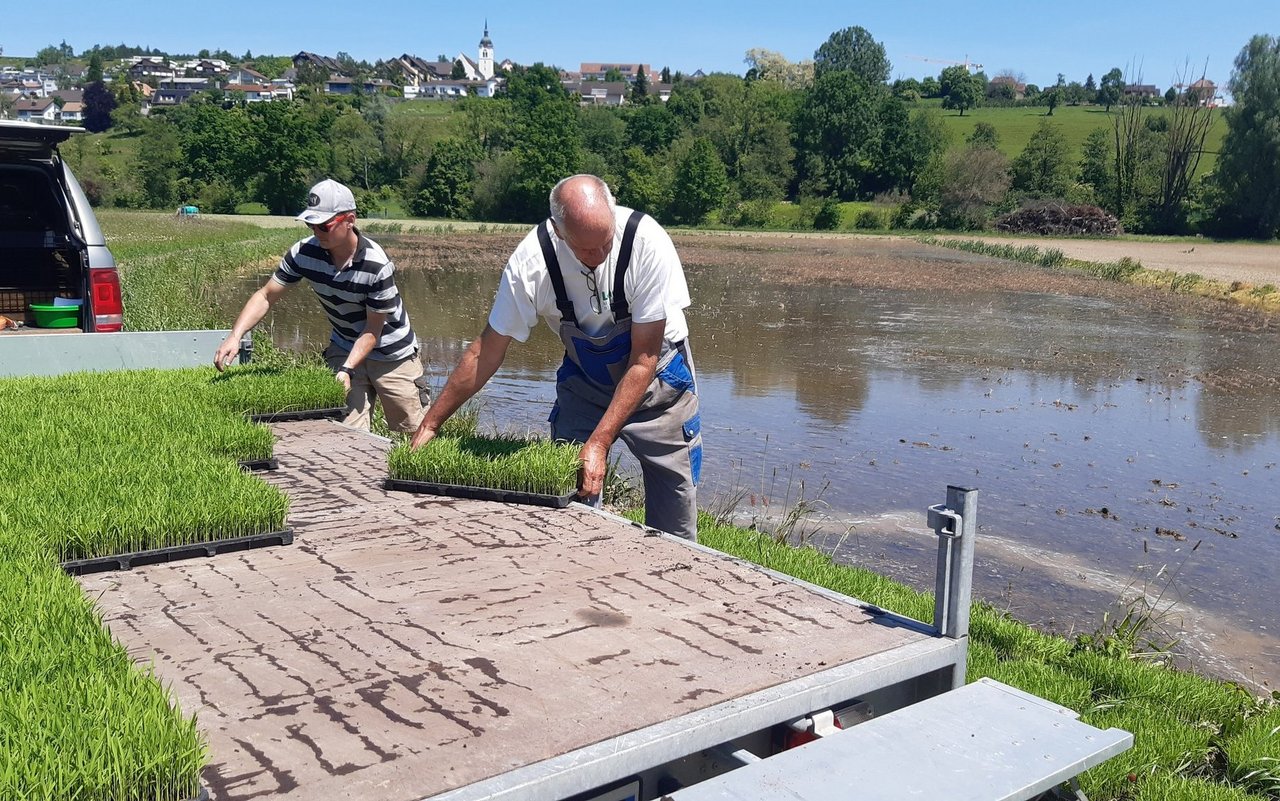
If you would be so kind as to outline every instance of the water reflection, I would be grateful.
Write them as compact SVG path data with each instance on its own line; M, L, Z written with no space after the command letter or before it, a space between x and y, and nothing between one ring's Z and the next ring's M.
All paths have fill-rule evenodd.
M982 488L982 532L1077 557L1080 561L1122 576L1140 567L1180 559L1198 539L1205 542L1180 575L1181 590L1196 604L1238 615L1242 624L1273 625L1280 610L1280 579L1269 570L1280 531L1280 392L1276 392L1275 331L1218 331L1210 321L1157 304L1030 291L966 292L850 286L786 285L695 262L687 270L695 303L689 314L703 398L705 498L795 499L801 480L810 496L821 486L832 513L850 517L901 512L922 518L925 506L941 501L946 483ZM467 342L479 334L493 294L500 263L487 270L402 271L397 277L433 376L441 382ZM516 344L486 393L486 413L497 423L544 429L560 344L543 326L526 344ZM309 291L289 294L267 321L277 342L287 347L318 347L328 336L327 324ZM247 278L236 297L243 299L264 277Z

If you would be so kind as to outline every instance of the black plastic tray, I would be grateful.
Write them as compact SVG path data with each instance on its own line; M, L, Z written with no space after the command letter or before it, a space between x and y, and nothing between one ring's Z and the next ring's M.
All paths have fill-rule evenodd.
M250 421L263 423L296 421L318 419L338 419L344 417L347 410L341 407L291 411L282 411L260 414L250 415Z
M287 545L293 543L293 533L292 529L220 540L214 540L136 552L62 562L61 567L73 576L115 570L125 570L144 565L164 563L197 557L210 557L217 554L248 550L276 545Z
M440 495L455 497L558 508L565 508L577 495L576 490L565 495L549 495L490 488L435 483L389 478L384 481L384 488L388 490Z
M243 469L250 471L273 471L278 469L279 466L277 458L272 457L267 459L255 460L242 460L238 462L239 466Z

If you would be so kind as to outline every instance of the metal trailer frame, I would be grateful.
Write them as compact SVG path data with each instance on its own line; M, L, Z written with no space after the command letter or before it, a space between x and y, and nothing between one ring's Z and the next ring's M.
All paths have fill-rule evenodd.
M707 751L696 770L724 773L752 758L741 745L782 724L813 725L813 713L869 699L878 714L905 707L964 685L967 662L968 631L978 490L948 485L946 502L929 507L928 520L938 537L935 619L931 625L753 564L749 567L835 600L875 613L885 625L905 627L932 637L831 668L587 746L583 748L422 799L426 801L560 801L571 798L608 798L606 789L633 776L651 777L680 770L679 762ZM724 554L690 542L689 546L725 558ZM598 514L631 523L607 512L595 510ZM647 788L642 797L658 797Z

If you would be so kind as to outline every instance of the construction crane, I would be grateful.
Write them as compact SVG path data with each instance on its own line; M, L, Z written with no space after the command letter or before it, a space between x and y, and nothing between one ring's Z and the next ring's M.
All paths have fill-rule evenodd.
M910 55L907 58L927 62L944 64L954 66L963 66L967 72L983 69L983 64L970 61L966 53L965 59L962 61L940 59L929 57Z

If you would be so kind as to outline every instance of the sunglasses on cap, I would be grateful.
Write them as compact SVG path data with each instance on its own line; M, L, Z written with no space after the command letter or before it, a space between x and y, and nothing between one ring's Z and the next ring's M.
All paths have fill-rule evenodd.
M342 220L349 215L346 213L341 213L323 223L307 223L310 228L315 232L320 233L328 233Z

